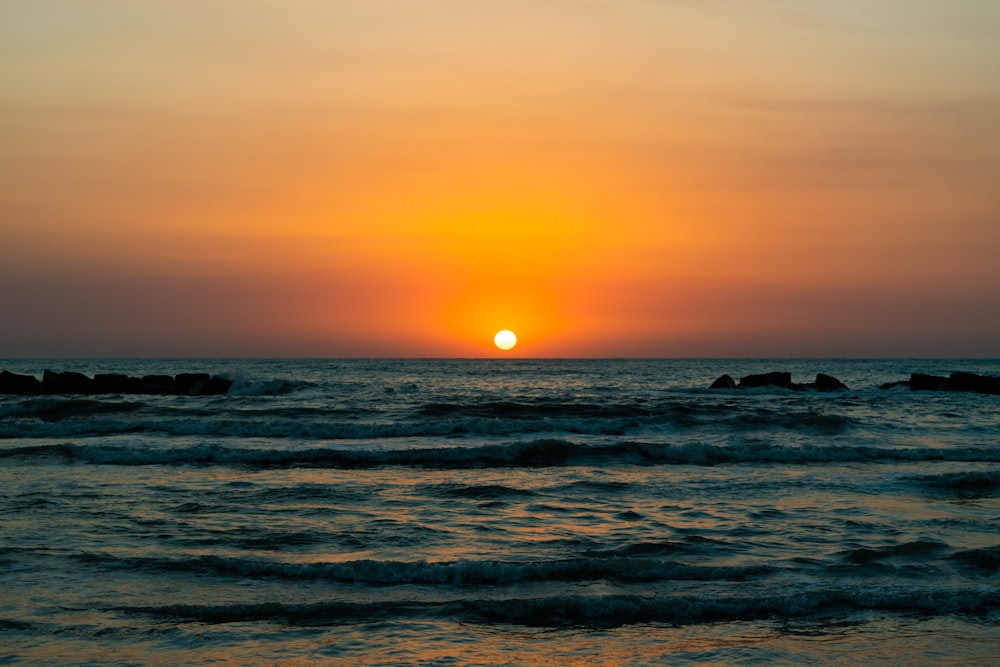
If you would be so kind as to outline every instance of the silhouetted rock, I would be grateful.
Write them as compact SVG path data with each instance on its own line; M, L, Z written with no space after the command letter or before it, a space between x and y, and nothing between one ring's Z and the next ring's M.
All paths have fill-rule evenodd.
M82 373L45 371L41 383L33 376L16 374L5 370L0 373L0 394L129 394L170 395L177 394L197 396L226 394L233 384L232 380L217 376L210 376L206 373L196 373L180 374L175 377L167 375L148 375L140 378L119 374L97 374L92 379Z
M38 394L42 392L42 385L35 376L16 374L5 370L0 373L0 394Z
M232 380L227 379L219 376L212 376L203 386L199 395L217 395L226 394L233 384Z
M963 391L990 394L1000 394L1000 377L982 376L977 374L965 372L955 372L944 382L943 389L950 391Z
M916 373L911 375L909 382L909 388L913 391L935 391L943 389L947 378L940 376L929 375L925 374Z
M907 386L914 391L956 391L1000 395L1000 377L987 376L966 372L955 372L947 377L916 373L911 375L910 380L886 383L881 385L880 389L889 389L900 386Z
M733 389L737 386L735 381L729 374L725 374L714 381L709 388L714 389Z
M165 395L176 393L174 378L168 375L148 375L140 378L129 378L128 387L128 393L138 394Z
M42 384L43 392L49 394L89 394L94 393L93 381L84 374L76 372L53 372L49 370L45 370L43 375Z
M763 374L754 374L745 376L739 380L739 387L750 388L773 386L791 389L796 389L801 388L791 382L791 372L771 372Z
M210 380L210 376L206 373L183 373L175 376L174 381L175 388L177 393L183 395L200 395L203 388Z
M849 390L847 386L837 378L826 374L819 373L817 374L815 383L811 386L818 391L823 392L844 391Z
M835 377L821 373L817 374L815 383L802 384L793 382L790 372L774 372L761 374L753 374L742 377L737 385L730 375L724 375L714 381L710 387L714 389L725 388L743 388L778 387L797 391L812 390L822 392L845 391L849 389L845 384Z
M98 394L110 394L127 393L129 385L129 378L123 374L96 374L93 379L93 393Z

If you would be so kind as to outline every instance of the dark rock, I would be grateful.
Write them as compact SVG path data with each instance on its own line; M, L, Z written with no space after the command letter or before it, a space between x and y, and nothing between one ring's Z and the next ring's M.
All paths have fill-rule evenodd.
M888 389L904 385L915 391L952 391L971 392L1000 395L1000 377L987 376L966 372L955 372L947 377L916 373L912 374L909 381L892 382L881 385L880 389Z
M176 386L173 377L168 375L148 375L141 378L129 378L128 387L128 393L139 394L161 395L176 394Z
M93 379L93 385L94 393L99 394L110 394L127 393L129 385L129 378L123 374L96 374Z
M713 382L710 387L712 389L733 389L737 386L735 381L729 374L725 374Z
M202 387L201 392L197 395L217 395L226 394L232 386L233 381L216 375L211 377Z
M818 373L813 387L818 391L822 392L845 391L849 389L845 384L835 377L826 374Z
M745 376L739 380L739 387L754 388L758 387L773 386L791 389L797 389L801 387L792 383L791 378L791 373L787 372L770 372L763 374L754 374Z
M42 386L38 379L31 375L26 375L16 374L5 370L0 373L0 394L38 394L42 392Z
M186 373L176 375L174 379L175 388L177 393L183 395L201 395L202 389L210 381L210 376L206 373Z
M234 381L218 376L210 376L206 373L194 373L180 374L175 377L167 375L148 375L140 378L127 376L123 374L97 374L92 379L82 373L72 372L55 372L46 370L40 383L34 376L17 374L6 371L0 372L0 394L135 394L168 395L178 394L195 396L227 394Z
M84 374L75 372L53 372L49 370L45 370L43 375L42 384L43 392L49 394L90 394L94 393L93 381Z
M935 391L943 389L947 378L938 376L916 373L911 375L909 382L909 386L912 391Z
M974 373L962 372L954 372L943 384L943 389L950 391L964 391L989 394L1000 394L1000 377L983 376Z

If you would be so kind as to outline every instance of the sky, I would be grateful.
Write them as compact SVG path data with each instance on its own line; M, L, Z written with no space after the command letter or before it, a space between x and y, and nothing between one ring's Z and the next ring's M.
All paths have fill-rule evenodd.
M994 0L304 0L5 0L0 5L0 357L999 357L1000 340L1000 4ZM519 345L507 353L493 347L493 334L503 328L516 332Z

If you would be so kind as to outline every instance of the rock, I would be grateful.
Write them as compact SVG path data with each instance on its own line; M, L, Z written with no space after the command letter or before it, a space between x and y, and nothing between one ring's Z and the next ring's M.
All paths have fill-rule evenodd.
M45 370L43 375L42 384L43 392L49 394L90 394L94 393L93 381L84 374L75 372L53 372L49 370Z
M713 382L710 387L712 389L733 389L737 386L735 381L729 374L725 374Z
M837 378L826 374L818 373L813 387L818 391L823 392L844 391L849 390L847 386Z
M94 393L99 394L114 394L127 393L129 384L129 378L123 374L96 374L93 379L93 385Z
M1000 377L983 376L973 373L963 372L954 372L950 376L943 384L943 389L949 391L964 391L989 394L996 394L1000 395Z
M791 373L787 372L771 372L763 374L754 374L745 376L739 380L739 387L752 388L769 386L773 386L791 389L799 389L800 387L792 383L791 378Z
M40 394L42 391L42 385L35 376L16 374L5 370L0 373L0 394Z
M812 390L823 392L844 391L849 389L845 384L835 377L821 373L817 374L815 382L807 384L792 383L791 372L771 372L762 374L753 374L742 377L737 385L730 375L724 375L714 381L710 387L714 389L725 388L752 388L773 386L797 391Z
M213 376L203 386L199 395L217 395L226 394L229 390L233 383L233 381L219 376Z
M55 372L46 370L40 383L34 376L14 374L8 371L0 371L0 394L115 394L184 395L197 396L226 394L233 384L232 380L217 376L210 376L206 373L196 373L180 374L175 377L167 375L148 375L140 378L119 374L96 374L92 379L82 373L72 372Z
M173 377L168 375L148 375L141 378L129 378L128 387L128 393L139 394L161 395L176 394L176 386Z
M174 379L175 388L177 393L183 395L200 395L205 385L209 382L210 376L206 373L186 373L176 375Z
M916 373L911 375L909 382L910 391L935 391L943 389L947 378L938 376Z
M900 386L907 386L914 391L951 391L970 392L1000 395L1000 377L987 376L966 372L954 372L948 377L938 376L918 373L912 374L908 381L889 382L881 385L880 389L889 389Z

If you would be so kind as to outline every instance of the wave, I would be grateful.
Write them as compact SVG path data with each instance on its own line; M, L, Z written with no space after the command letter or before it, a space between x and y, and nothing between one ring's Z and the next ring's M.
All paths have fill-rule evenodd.
M290 394L305 389L314 388L316 384L308 381L284 379L256 380L248 379L236 374L233 378L233 383L227 393L231 396L278 396Z
M269 621L294 626L323 626L345 624L374 619L428 617L480 624L498 624L544 627L610 627L642 623L668 623L680 625L768 618L801 619L840 617L859 612L884 612L935 617L960 613L990 613L1000 607L1000 590L993 586L953 587L906 586L825 586L793 587L769 595L719 596L693 595L642 596L638 595L558 595L522 598L485 598L432 601L391 600L363 603L332 601L310 604L289 604L273 602L253 604L135 606L110 608L118 612L156 616L174 621L217 624Z
M0 631L9 632L26 632L35 630L37 626L33 623L12 619L0 618Z
M468 417L515 420L563 420L571 418L640 424L645 423L665 423L680 427L692 427L712 423L744 430L773 427L830 434L842 432L854 424L855 420L846 416L811 409L801 410L764 407L737 409L729 404L667 401L661 402L622 404L601 404L547 400L530 402L501 401L463 404L449 403L432 403L423 405L416 411L419 415L439 418L460 419Z
M903 478L918 483L932 490L964 497L992 497L1000 494L1000 470L985 470L983 471L967 471L928 475L911 476Z
M121 414L133 413L145 407L146 403L139 401L104 401L86 398L43 397L25 400L6 405L0 406L0 419L34 418L46 422L57 422L71 418L90 417L96 415Z
M791 430L824 435L835 435L843 432L855 424L855 420L849 417L841 415L812 410L798 411L786 411L767 408L759 408L753 411L736 413L727 420L728 425L744 430L751 430L776 427Z
M143 415L129 419L102 419L98 412L55 424L37 420L0 420L0 439L23 438L56 438L80 436L115 435L126 433L153 433L178 437L235 437L292 438L323 440L369 440L389 438L446 437L473 435L498 436L538 433L568 433L584 435L623 435L641 425L630 419L599 419L519 420L482 418L405 420L357 421L358 417L371 416L374 412L360 413L352 410L342 422L331 418L346 415L337 411L297 408L273 410L218 411L214 414L189 412L187 416L179 412L169 413L162 409L156 414Z
M988 576L995 576L1000 573L1000 545L995 546L965 550L957 552L949 557L953 560L957 561L972 570L981 575Z
M951 548L946 543L930 540L920 540L879 548L860 548L849 550L841 554L842 558L850 563L863 564L889 559L898 558L906 559L910 558L922 560L942 551Z
M461 498L491 500L499 500L512 498L536 496L535 492L525 489L520 489L494 484L486 485L446 485L435 488L434 495L450 498Z
M363 560L340 562L294 563L215 556L204 556L187 559L121 558L103 554L79 554L76 558L89 564L114 569L135 569L162 572L182 572L213 576L262 579L318 580L343 583L379 586L402 585L444 585L458 587L513 584L524 582L582 582L600 580L635 583L663 581L744 581L773 572L774 567L763 565L737 566L706 566L644 558L578 558L552 561L520 562L461 560L449 562Z
M786 409L697 402L659 401L610 404L552 400L469 403L427 403L389 408L378 401L319 404L292 400L263 400L254 397L295 391L309 384L278 380L255 384L235 383L228 396L192 397L160 397L142 402L72 397L38 397L0 405L0 438L43 438L150 433L179 437L251 437L319 439L323 440L535 434L622 435L645 431L666 432L708 427L740 433L776 429L823 436L840 434L857 425L854 418L817 409Z
M55 459L102 465L219 465L276 468L292 467L350 469L396 466L439 469L501 468L620 465L695 465L704 466L751 463L788 464L823 464L945 461L960 462L1000 462L1000 445L952 448L948 449L916 447L902 448L838 445L814 445L792 446L763 443L724 445L630 442L602 445L588 445L560 439L539 439L530 441L474 446L417 447L394 450L372 450L323 447L267 449L254 449L211 444L162 448L84 444L67 444L1 448L0 459L26 460Z
M670 540L655 542L639 542L627 544L613 549L603 550L593 550L588 553L593 557L656 557L680 554L693 555L703 555L707 553L716 553L733 549L732 545L726 542L699 536L689 536L679 541Z
M579 416L596 418L607 417L645 417L655 414L649 409L633 405L607 405L583 403L564 403L545 401L534 403L523 403L502 401L471 404L433 403L422 406L418 411L422 415L440 417L465 416L522 419L545 417Z

